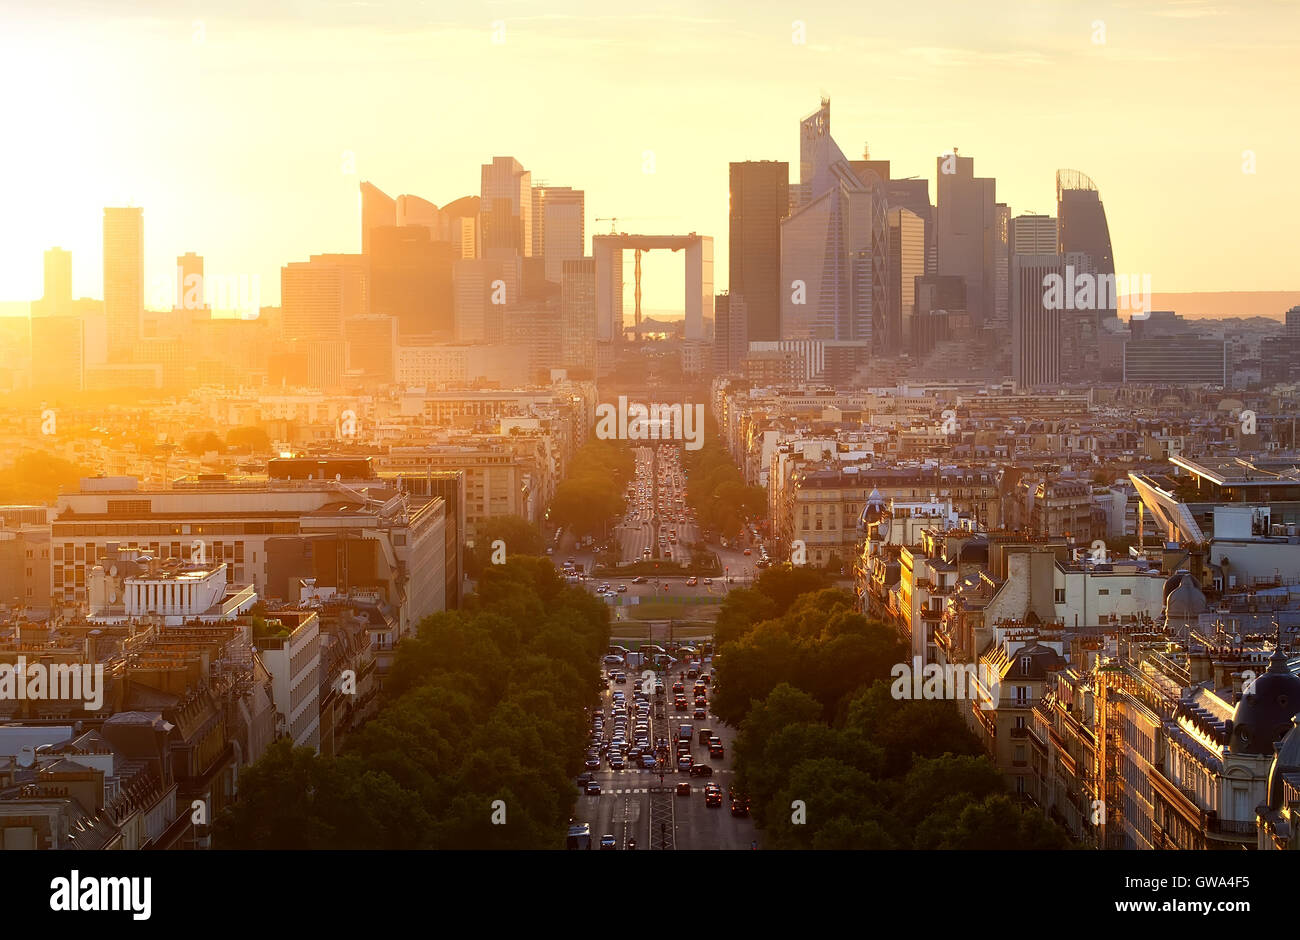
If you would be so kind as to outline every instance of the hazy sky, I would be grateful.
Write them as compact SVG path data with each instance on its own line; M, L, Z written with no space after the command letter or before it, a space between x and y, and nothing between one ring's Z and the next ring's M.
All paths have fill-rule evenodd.
M1054 171L1080 169L1096 181L1109 216L1117 271L1151 274L1153 290L1291 289L1300 286L1295 231L1300 185L1296 91L1300 83L1300 0L1078 2L1074 0L928 0L924 3L743 0L619 4L550 0L327 2L308 0L65 0L56 4L0 0L0 118L7 133L0 157L8 198L0 230L0 300L29 300L41 294L41 252L56 244L72 251L76 295L101 297L101 209L108 204L144 206L147 279L170 278L175 255L192 250L206 256L208 274L259 274L264 304L279 301L279 266L317 252L359 252L358 182L443 203L479 190L479 166L495 155L514 155L540 180L586 189L588 238L618 216L621 230L714 235L716 287L726 287L728 161L787 159L797 177L798 121L830 95L833 134L847 155L891 159L895 176L922 175L933 181L936 155L954 146L998 182L997 195L1014 211L1054 212ZM646 262L645 306L676 307L681 293L681 256L655 253ZM795 20L804 23L806 44L793 43ZM643 173L643 152L654 151L654 174ZM1247 149L1255 153L1256 173L1242 172ZM493 43L494 24L504 24L504 42Z

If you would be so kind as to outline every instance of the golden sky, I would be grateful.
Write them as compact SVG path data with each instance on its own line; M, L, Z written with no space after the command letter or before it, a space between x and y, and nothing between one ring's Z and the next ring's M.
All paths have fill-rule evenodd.
M586 189L587 235L609 229L595 217L618 215L623 231L713 234L717 288L726 287L727 163L747 159L787 159L798 176L798 121L830 95L833 134L847 155L891 159L895 176L922 175L934 182L935 156L956 145L1016 213L1054 211L1054 172L1076 167L1097 182L1110 222L1117 272L1150 273L1153 290L1271 290L1297 287L1295 219L1300 208L1300 122L1300 2L1290 0L1124 2L927 0L926 4L741 1L693 2L374 2L131 0L6 1L0 37L0 117L7 132L0 156L8 203L0 233L0 301L33 299L41 294L41 252L57 244L73 252L75 294L100 297L101 209L108 204L145 207L146 278L168 277L176 255L192 250L206 256L208 274L259 274L264 304L278 300L280 265L319 252L359 251L357 184L367 178L391 194L418 194L440 205L479 189L479 166L495 155L514 155L541 181ZM645 306L664 309L680 302L681 258L654 253L646 262ZM654 174L643 172L645 151L654 151ZM1256 173L1242 170L1252 150Z

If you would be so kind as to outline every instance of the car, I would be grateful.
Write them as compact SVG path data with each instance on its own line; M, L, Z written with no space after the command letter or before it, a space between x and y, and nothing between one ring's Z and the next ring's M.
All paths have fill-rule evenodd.
M693 760L689 754L684 754L678 758L678 772L682 772L689 773L693 765Z
M687 781L682 781L676 784L675 792L678 795L690 796L692 789L691 784Z
M624 661L622 656L610 653L603 658L603 663L608 666L613 666L622 665Z
M616 842L613 834L603 834L600 840L600 850L616 850Z
M702 745L708 744L713 736L710 729L702 727L698 731L698 743Z
M711 758L716 758L720 759L725 757L724 746L720 743L711 743L709 747L709 754Z
M743 551L743 556L750 556L753 554L752 553L751 549L747 548Z
M721 790L712 790L705 793L705 802L707 807L721 808L723 800Z
M707 687L711 682L711 674L706 672L700 675L700 681Z
M599 769L601 763L598 754L589 754L585 761L584 765L587 769L592 770Z
M625 674L620 673L615 677L614 682L617 684L627 684L627 678Z
M585 787L586 783L594 779L594 775L590 772L584 772L578 776L577 781L578 786L581 788Z
M694 705L697 707L707 707L707 700L706 696L697 694L694 699Z
M636 584L642 584L647 583L648 579L644 576L637 576L632 579L631 583Z
M586 795L600 795L601 791L600 783L594 779L588 781L585 785L585 791Z
M712 776L713 772L712 765L705 763L697 763L692 765L690 772L690 776L698 776L705 777Z
M623 756L619 753L613 753L609 760L609 765L612 770L623 770L626 766Z
M673 693L680 693L684 694L685 690L685 686L683 682L678 681L673 684Z
M627 584L620 584L617 589L617 593L627 593L629 589Z
M656 759L654 756L647 754L643 754L641 761L641 765L643 769L650 771L658 771L658 764Z
M696 586L699 582L698 577L694 577L687 578L686 585L689 586Z
M714 583L714 579L710 578L705 578L704 580L704 584L707 585L711 585Z
M730 809L732 817L746 817L750 815L750 806L748 798L742 797L733 797Z
M706 720L708 716L706 709L703 707L695 707L693 714L693 720Z

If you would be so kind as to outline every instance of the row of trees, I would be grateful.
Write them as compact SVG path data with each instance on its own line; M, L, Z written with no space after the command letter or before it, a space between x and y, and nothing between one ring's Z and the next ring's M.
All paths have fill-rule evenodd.
M61 492L76 492L80 478L92 475L87 469L57 456L42 451L30 450L19 454L10 465L0 470L0 504L51 504Z
M568 476L558 487L549 509L549 521L580 537L603 534L609 521L623 515L626 503L626 487L635 474L635 457L627 442L593 439L580 448L575 455Z
M182 439L182 448L195 457L212 451L223 453L228 450L235 453L265 453L271 449L271 441L265 429L254 426L232 428L227 434L224 442L215 432L191 432Z
M703 530L717 532L726 537L733 537L741 532L747 519L761 515L766 511L766 490L748 485L721 442L716 422L710 414L706 419L704 431L704 445L698 450L685 452L684 463L687 475L687 503L695 510L698 523Z
M733 591L720 614L713 705L720 718L741 728L734 748L738 786L750 795L755 820L768 831L771 847L798 849L1039 849L1068 847L1067 833L1037 811L1024 811L1008 797L1002 775L986 757L951 701L897 701L890 693L889 669L909 656L894 630L855 611L850 594L819 585L820 572L777 567L763 574L753 590Z
M584 708L594 703L599 675L598 663L610 640L606 608L587 593L566 585L546 558L512 556L506 565L487 565L478 588L462 610L439 613L420 623L417 636L401 641L384 688L380 713L346 741L341 757L327 759L281 740L241 775L240 798L213 823L218 848L319 849L533 849L562 847L577 795L571 779L581 770L587 728Z

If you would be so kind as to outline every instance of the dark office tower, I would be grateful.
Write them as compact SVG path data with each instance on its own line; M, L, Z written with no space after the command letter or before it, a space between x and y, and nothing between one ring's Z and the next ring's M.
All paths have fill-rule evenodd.
M49 315L59 315L67 311L72 302L71 271L71 253L57 247L46 251L44 255L44 293L42 299Z
M481 208L483 257L496 260L508 260L514 257L527 257L532 255L533 213L531 174L513 157L494 157L492 163L481 166Z
M748 317L747 336L757 341L775 341L781 339L781 222L789 214L790 200L789 164L781 161L748 161L730 163L729 293L744 297Z
M737 293L726 292L716 295L714 307L715 316L712 364L714 373L720 375L740 371L748 352L748 317L745 300Z
M369 263L369 313L395 318L399 336L436 335L450 338L453 331L452 267L456 252L452 243L432 240L430 230L422 225L382 226L372 230Z
M927 355L937 343L948 340L955 335L969 334L969 319L966 308L966 281L961 276L928 274L915 279L914 294L914 314L911 328L910 347L911 353L918 358Z
M397 222L397 205L395 200L369 182L362 182L360 186L361 200L361 219L362 255L370 255L371 230L383 226L395 226Z
M131 362L142 333L144 306L143 213L142 208L105 208L103 222L103 284L108 358L110 362Z
M1095 184L1086 175L1074 170L1058 170L1056 178L1058 231L1058 252L1062 254L1082 253L1089 256L1093 272L1100 277L1114 278L1115 270L1106 215ZM1116 312L1112 306L1099 311L1102 319L1116 317Z
M940 275L961 275L967 282L967 307L973 329L982 329L986 321L991 321L996 313L996 253L997 233L996 182L993 178L976 178L973 174L973 158L958 156L955 152L937 157L937 190L936 225L937 270Z

